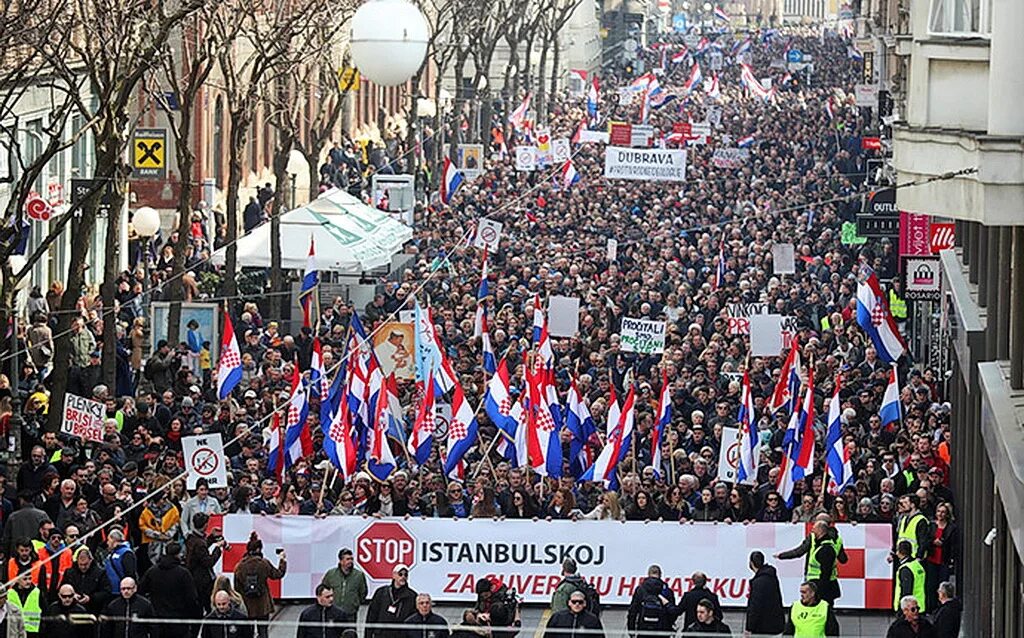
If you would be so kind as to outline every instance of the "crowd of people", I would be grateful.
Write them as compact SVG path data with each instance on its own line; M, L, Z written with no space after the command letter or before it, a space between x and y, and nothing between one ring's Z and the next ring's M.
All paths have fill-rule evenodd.
M679 97L648 116L660 139L679 121L718 121L709 144L689 147L686 183L604 180L602 144L583 144L572 153L581 181L566 188L547 171L519 172L496 139L481 176L460 189L447 205L418 206L411 268L380 285L375 299L361 309L341 298L323 307L313 326L289 331L256 302L230 300L243 366L242 381L230 397L218 402L209 344L156 342L151 356L143 352L147 328L142 300L157 296L173 262L173 243L157 247L149 297L143 297L142 266L119 281L117 387L101 385L102 300L84 295L73 326L70 391L105 403L108 420L101 446L45 431L41 424L62 399L49 396L46 376L52 367L52 317L64 292L59 283L32 293L22 342L29 355L15 383L1 379L2 390L22 396L24 458L0 507L10 620L19 611L28 635L81 636L76 625L44 627L43 616L90 613L115 617L214 618L224 622L203 627L203 636L249 635L243 619L269 619L274 607L267 582L286 573L286 556L272 565L254 536L232 578L213 573L225 542L219 529L208 529L209 516L222 513L383 517L398 516L650 521L815 522L808 545L778 559L807 555L808 573L797 605L836 636L831 605L839 595L833 569L843 558L831 522L892 523L897 609L920 636L920 613L954 607L959 539L949 479L950 414L940 371L924 367L911 354L900 363L902 420L884 427L878 413L890 370L856 322L856 280L868 265L886 282L897 276L897 250L888 240L846 246L838 227L858 213L871 153L860 146L872 113L851 103L862 64L848 57L848 41L838 35L780 31L754 34L749 60L759 77L774 78L770 102L745 95L737 64L717 71L721 98L681 91L689 65L671 66L658 75L663 89ZM293 366L309 370L314 336L319 338L328 371L341 361L355 312L369 331L429 298L440 339L471 405L478 405L487 384L474 324L482 252L457 240L483 215L504 224L499 248L488 253L490 336L495 353L505 354L514 387L521 385L535 295L579 298L579 334L552 340L561 399L573 380L604 436L612 388L621 400L632 383L638 391L633 451L620 465L618 490L573 478L543 479L502 459L489 445L497 430L480 411L480 440L466 457L466 481L443 477L437 451L418 465L395 444L398 470L383 482L363 471L346 481L327 469L317 409L309 410L315 452L281 475L267 467L271 414L287 398ZM782 359L749 356L748 337L729 333L727 303L764 302L793 321L820 415L839 380L845 445L857 479L839 493L829 493L819 472L796 484L792 504L776 489L787 415L767 410ZM723 428L737 425L743 370L750 373L763 456L755 487L722 482L716 471ZM418 621L410 636L446 638L428 597L407 587L408 569L370 599L368 623ZM346 625L369 594L348 552L311 595L317 599L303 619ZM181 437L196 433L221 433L230 468L228 488L185 490ZM661 571L653 566L642 590L661 603L659 627L712 632L723 628L717 598L686 594L677 606L670 591L656 591ZM624 316L666 321L665 353L644 356L623 351L619 330ZM568 632L601 627L583 588L564 591L547 628ZM381 165L381 153L400 169L405 148L377 149L373 163L348 141L332 149L327 161L351 177ZM612 75L601 80L600 121L638 121L639 104L621 104L614 89L634 78ZM587 112L579 97L558 96L546 117L555 137L572 135ZM670 386L672 421L661 443L662 468L652 467L651 439L664 369ZM485 626L513 627L515 613L491 609L487 598L451 634L479 635ZM187 262L197 298L212 243L200 222L188 246ZM752 135L749 159L739 168L716 168L712 151ZM794 243L797 273L783 276L773 272L772 245ZM790 45L815 58L813 76L776 65ZM419 406L412 383L398 387L408 429ZM654 606L634 599L629 630L642 629ZM110 636L146 636L149 625L109 623ZM758 552L750 557L755 581L770 579L772 569ZM266 195L262 188L250 217L258 225ZM168 625L159 636L183 635L185 625ZM619 242L616 259L606 260L607 239ZM665 56L653 48L644 54L649 67ZM372 638L403 635L370 629ZM484 583L482 597L501 589ZM9 419L9 397L0 408Z

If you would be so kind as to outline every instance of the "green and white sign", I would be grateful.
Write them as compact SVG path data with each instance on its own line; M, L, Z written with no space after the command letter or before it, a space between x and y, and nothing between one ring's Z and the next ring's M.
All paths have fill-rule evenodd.
M623 318L621 330L621 349L626 352L633 352L641 354L658 354L664 351L666 327L665 322L631 318Z

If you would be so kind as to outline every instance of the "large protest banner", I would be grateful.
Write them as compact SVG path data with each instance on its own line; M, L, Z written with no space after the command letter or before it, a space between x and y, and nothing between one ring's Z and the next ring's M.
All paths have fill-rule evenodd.
M68 435L90 441L103 442L103 433L106 410L105 404L67 392L65 397L61 427L61 432Z
M665 322L630 318L623 318L620 335L621 339L621 347L623 351L644 354L656 354L664 351L666 326Z
M685 181L686 151L682 149L635 149L616 146L610 146L605 148L605 177L611 179L655 181Z
M678 599L690 586L688 576L698 570L710 575L709 586L726 606L746 607L749 583L748 555L754 549L770 554L798 546L807 532L805 524L771 523L736 524L659 522L486 520L422 519L367 519L356 516L287 516L275 517L234 514L210 522L221 527L230 546L216 571L230 573L244 555L246 542L253 530L263 539L265 556L276 564L275 549L282 546L287 552L288 570L282 581L271 581L270 586L274 598L309 599L312 584L320 583L323 572L335 565L339 548L353 548L357 565L367 574L372 589L389 581L393 567L401 563L410 567L410 582L419 591L430 592L435 601L473 603L477 598L473 587L478 578L496 576L530 603L547 604L561 580L560 569L564 558L574 558L582 575L596 586L605 605L626 605L652 562L657 562ZM891 567L886 561L892 539L890 524L838 524L850 561L838 566L842 597L837 601L840 608L892 609ZM803 560L776 561L785 603L792 604L802 579Z

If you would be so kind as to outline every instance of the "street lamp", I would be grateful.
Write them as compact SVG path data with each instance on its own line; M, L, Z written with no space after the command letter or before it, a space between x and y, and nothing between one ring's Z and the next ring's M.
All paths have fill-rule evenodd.
M150 207L144 206L137 209L132 218L132 225L136 233L142 239L141 256L143 268L142 297L145 298L148 286L149 268L149 242L160 231L160 217L158 211ZM144 304L149 301L145 299Z
M18 338L19 326L17 305L16 301L10 311L12 329L10 345L11 377L11 414L9 418L8 430L14 438L14 463L20 463L22 459L22 429L23 425L22 410L22 404L20 394L20 380L21 368L19 356L19 342ZM8 260L12 276L22 272L26 268L27 260L23 255L11 255ZM30 281L29 277L24 276L15 284L15 300L18 293L28 287Z
M405 0L374 0L361 5L352 18L350 45L352 59L359 71L375 84L382 86L397 86L405 83L418 71L425 57L429 34L427 22L418 8Z

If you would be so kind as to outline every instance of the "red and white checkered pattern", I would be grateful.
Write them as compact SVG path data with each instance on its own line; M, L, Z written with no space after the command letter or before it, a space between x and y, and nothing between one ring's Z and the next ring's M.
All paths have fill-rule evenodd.
M453 418L449 426L449 435L456 440L464 439L468 433L468 426L460 420L456 418Z

